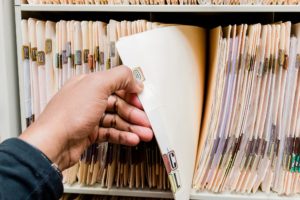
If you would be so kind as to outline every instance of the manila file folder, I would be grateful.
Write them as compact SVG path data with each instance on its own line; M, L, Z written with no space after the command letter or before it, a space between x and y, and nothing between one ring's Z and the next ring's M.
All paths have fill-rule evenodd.
M189 26L176 25L154 29L146 32L122 38L117 43L117 49L124 64L131 68L135 77L144 82L144 91L138 96L150 121L164 161L175 199L180 200L185 200L189 199L196 156L201 121L204 90L205 60L205 30L199 27Z

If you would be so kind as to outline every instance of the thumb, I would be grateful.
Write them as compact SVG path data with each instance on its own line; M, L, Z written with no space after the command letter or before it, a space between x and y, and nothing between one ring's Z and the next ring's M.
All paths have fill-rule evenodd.
M115 93L116 91L123 90L127 93L138 93L142 92L143 88L143 83L138 81L134 79L131 69L127 67L122 65L109 70L104 72L105 73L99 73L95 75L98 76L102 76L96 78L99 80L98 78L101 78L103 81L100 87L103 88L103 87L107 89L108 95Z

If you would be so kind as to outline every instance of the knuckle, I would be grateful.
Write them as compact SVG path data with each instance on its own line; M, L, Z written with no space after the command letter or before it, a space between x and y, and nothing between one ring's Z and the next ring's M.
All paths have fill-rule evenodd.
M109 141L111 137L111 134L113 129L112 128L108 128L108 130L107 128L104 136L105 140L105 141Z
M117 124L117 115L113 115L111 122L111 126L112 128L116 128Z
M114 100L113 105L114 112L118 113L119 108L120 104L119 98L115 95L112 96L114 96Z
M132 125L129 124L127 128L128 133L129 132L132 132L133 134L133 129Z
M128 121L132 121L132 115L134 111L134 108L133 107L129 107L128 110L127 115L127 119Z
M121 132L118 134L118 143L123 144L125 144L126 138L126 134L125 134Z

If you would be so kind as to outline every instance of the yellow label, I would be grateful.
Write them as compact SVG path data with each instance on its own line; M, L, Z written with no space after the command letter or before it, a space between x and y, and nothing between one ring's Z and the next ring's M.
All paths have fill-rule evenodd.
M170 183L172 192L175 193L181 188L181 180L179 174L179 172L180 171L176 170L168 174L168 176Z
M45 44L45 53L48 54L52 52L52 40L50 39L46 39Z
M282 67L283 67L285 58L284 51L280 49L279 52L279 66Z

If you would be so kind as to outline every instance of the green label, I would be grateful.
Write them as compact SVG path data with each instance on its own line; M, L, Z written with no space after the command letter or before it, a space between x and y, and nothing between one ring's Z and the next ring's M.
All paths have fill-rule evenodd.
M294 173L292 172L295 172L296 166L295 168L296 160L296 155L293 153L290 166L291 166L290 171L290 172Z
M299 167L300 163L300 155L298 155L300 154L296 155L296 159L295 168L296 173L298 171L300 174L300 165Z

